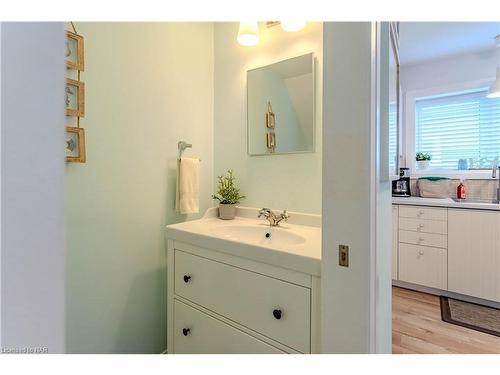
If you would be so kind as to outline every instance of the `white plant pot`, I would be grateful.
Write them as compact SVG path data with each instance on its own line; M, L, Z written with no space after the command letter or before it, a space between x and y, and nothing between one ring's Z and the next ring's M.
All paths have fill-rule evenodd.
M219 218L223 220L231 220L235 218L236 210L236 204L219 204Z
M430 161L428 160L425 160L421 161L417 161L417 164L418 170L427 170L429 167Z

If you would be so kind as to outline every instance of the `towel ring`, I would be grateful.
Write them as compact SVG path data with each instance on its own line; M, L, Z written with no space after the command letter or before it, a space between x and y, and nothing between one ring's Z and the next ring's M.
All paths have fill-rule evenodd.
M178 159L180 160L184 151L188 148L192 148L192 144L190 144L184 141L179 141L178 144ZM200 159L199 159L200 161L202 160Z
M178 143L179 159L181 158L183 153L186 148L192 148L192 144L190 144L184 141L179 141Z

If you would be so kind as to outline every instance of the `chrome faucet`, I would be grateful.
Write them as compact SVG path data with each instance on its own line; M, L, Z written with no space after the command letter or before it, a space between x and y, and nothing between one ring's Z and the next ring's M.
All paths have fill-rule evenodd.
M290 217L285 209L281 214L278 215L276 214L268 208L263 208L259 211L258 218L261 218L263 215L269 222L271 227L274 227L279 226L280 221L284 221L286 222Z
M492 177L493 179L497 178L497 169L499 174L498 178L498 182L496 192L496 203L500 204L500 165L494 165L492 169Z

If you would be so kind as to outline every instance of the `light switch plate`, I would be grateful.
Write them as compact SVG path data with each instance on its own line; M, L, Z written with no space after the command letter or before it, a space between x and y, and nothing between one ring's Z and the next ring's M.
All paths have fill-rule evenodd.
M339 245L339 265L345 267L349 267L349 246L345 245Z

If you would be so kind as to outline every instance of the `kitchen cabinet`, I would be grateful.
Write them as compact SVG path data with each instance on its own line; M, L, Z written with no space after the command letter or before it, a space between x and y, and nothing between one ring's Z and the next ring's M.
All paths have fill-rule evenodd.
M448 290L454 292L500 302L500 211L486 211L467 209L450 209L448 211Z
M396 204L393 207L393 240L392 253L393 261L392 276L396 286L403 281L403 287L422 286L496 302L500 302L500 210L489 210L469 208L437 207Z
M414 284L446 290L447 285L447 208L436 208L409 206L400 206L398 218L398 280Z
M411 283L444 290L447 290L447 257L445 249L426 246L422 246L403 243L399 244L399 274L400 280Z
M414 219L434 220L439 221L447 221L447 208L438 208L434 207L432 208L428 207L416 206L405 206L401 205L399 209L400 217Z

